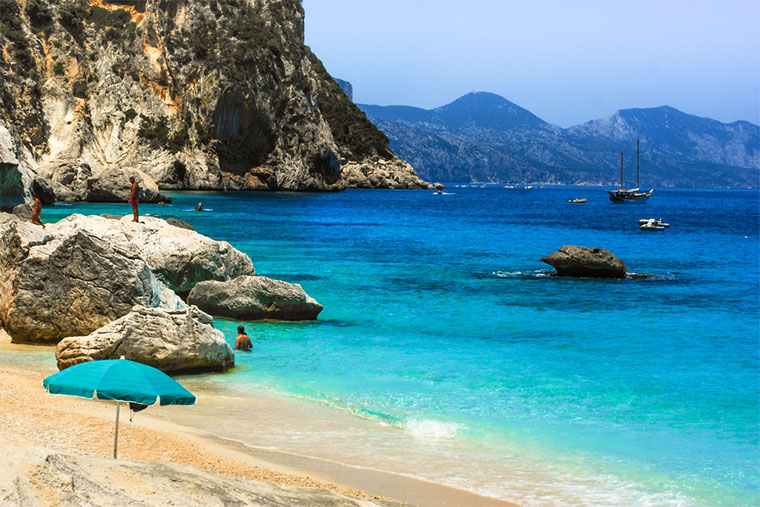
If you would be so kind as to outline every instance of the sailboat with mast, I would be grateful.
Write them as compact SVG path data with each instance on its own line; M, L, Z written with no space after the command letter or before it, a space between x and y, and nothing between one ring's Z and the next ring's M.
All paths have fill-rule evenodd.
M639 143L639 139L637 139L637 161L636 165L637 169L637 186L633 189L625 189L623 186L623 154L621 151L620 184L620 189L607 190L610 200L617 203L631 203L644 202L653 194L653 189L651 189L647 192L640 192L639 175L640 170L639 159L640 150Z

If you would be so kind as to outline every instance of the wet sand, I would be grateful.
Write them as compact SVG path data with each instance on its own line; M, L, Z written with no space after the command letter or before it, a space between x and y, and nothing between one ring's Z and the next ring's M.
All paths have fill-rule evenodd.
M126 460L165 462L188 465L206 471L243 479L250 479L279 484L326 489L350 496L387 501L394 499L418 505L513 505L509 503L472 494L465 491L397 474L353 466L323 459L241 445L235 441L214 435L212 428L202 431L170 422L164 418L140 413L129 423L129 410L122 404L119 434L119 458ZM63 453L106 458L112 457L115 403L65 396L56 396L46 393L42 387L42 379L55 371L44 372L13 365L1 358L13 353L14 345L4 345L0 350L0 403L4 410L0 412L0 447L21 446L40 447ZM192 410L192 407L167 407L161 410Z

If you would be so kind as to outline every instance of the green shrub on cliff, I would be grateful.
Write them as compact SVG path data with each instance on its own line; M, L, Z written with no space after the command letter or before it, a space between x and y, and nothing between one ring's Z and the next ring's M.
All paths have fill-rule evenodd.
M171 135L166 118L161 118L157 119L142 117L140 127L138 131L138 136L147 141L153 149L157 149L161 148L166 149L173 154L179 152L185 145L189 138L187 128L181 128Z
M25 11L30 20L31 24L36 27L41 27L50 24L53 19L52 14L48 5L44 0L27 0Z
M20 9L18 3L14 0L0 0L0 35L5 36L13 45L13 55L18 65L14 71L21 76L36 79L36 63L30 50L30 46L26 33L23 28Z
M138 136L148 141L155 148L159 147L166 142L169 133L169 129L165 118L154 119L145 117L142 116L139 130L138 131Z
M176 132L169 138L167 143L167 147L170 153L174 154L180 151L185 145L188 140L188 132L186 128L182 128Z
M91 6L87 20L87 22L99 29L110 27L118 29L124 29L126 25L131 19L129 12L123 9L110 10L97 6Z
M59 23L74 37L74 39L81 43L83 39L83 24L85 8L80 2L74 1L70 1L62 3L58 10Z

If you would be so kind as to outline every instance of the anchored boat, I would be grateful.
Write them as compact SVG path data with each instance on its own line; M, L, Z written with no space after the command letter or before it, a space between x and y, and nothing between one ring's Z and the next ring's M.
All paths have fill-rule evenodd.
M661 222L663 221L655 221L654 219L650 219L639 226L641 231L663 231L670 226L669 225Z
M639 226L641 226L650 223L658 226L662 226L664 228L669 228L670 224L664 222L662 218L657 219L651 218L647 219L639 219L638 224L639 222Z
M623 186L623 153L621 152L620 185L620 189L607 190L610 200L617 203L629 203L644 202L653 194L653 189L651 189L647 192L641 192L639 184L639 151L639 141L637 138L637 187L633 189L625 189Z

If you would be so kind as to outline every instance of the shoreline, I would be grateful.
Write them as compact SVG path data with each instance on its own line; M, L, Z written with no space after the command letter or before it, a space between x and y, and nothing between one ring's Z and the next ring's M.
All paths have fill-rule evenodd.
M242 480L248 479L281 485L323 489L354 498L391 504L399 502L421 505L460 505L507 506L515 504L405 475L277 450L257 447L215 434L207 430L175 423L161 414L139 413L130 424L128 415L122 418L119 430L119 459L188 465L196 469ZM0 447L6 448L24 446L43 448L62 453L99 458L110 458L113 444L114 408L111 402L50 395L42 387L42 379L56 371L0 360L0 401L7 409L0 417ZM1 344L0 353L8 359L16 350L23 352L26 347ZM165 411L192 410L192 407L164 407Z

